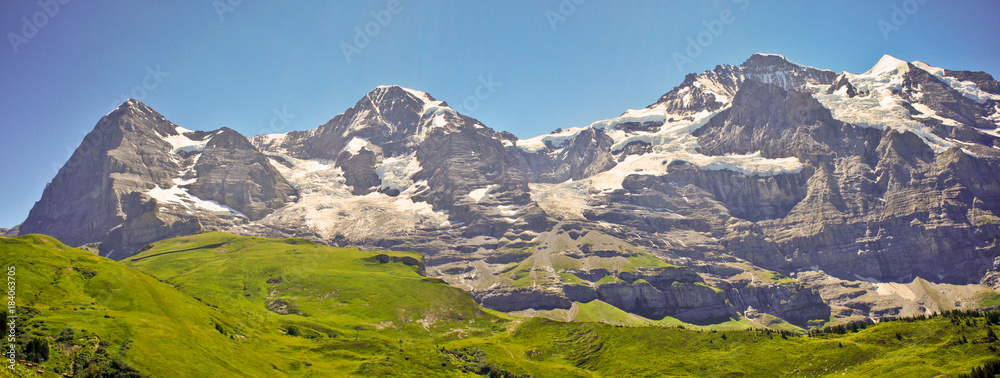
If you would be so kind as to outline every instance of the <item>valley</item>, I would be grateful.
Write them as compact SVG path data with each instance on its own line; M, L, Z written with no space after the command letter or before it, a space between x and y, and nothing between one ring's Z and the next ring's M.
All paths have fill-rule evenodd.
M990 360L1000 343L987 334L1000 325L981 313L939 315L928 318L886 321L857 330L807 334L796 328L765 329L760 322L743 318L719 325L697 326L668 317L656 322L631 315L599 301L573 304L573 323L508 315L480 307L468 294L437 279L422 276L423 261L418 254L329 247L301 239L272 239L220 233L206 233L161 241L119 263L38 235L0 239L0 261L19 270L18 338L48 338L48 359L31 369L20 363L14 372L3 369L0 376L40 376L32 371L44 366L46 377L68 372L79 378L98 371L138 372L152 376L342 376L346 375L465 376L494 373L503 376L748 375L913 376L966 373Z

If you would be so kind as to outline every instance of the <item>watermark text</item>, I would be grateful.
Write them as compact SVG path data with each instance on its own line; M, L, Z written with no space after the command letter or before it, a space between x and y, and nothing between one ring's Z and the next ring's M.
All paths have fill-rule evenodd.
M899 4L893 4L891 13L888 22L884 19L879 19L876 25L883 36L884 40L888 41L890 37L890 33L898 32L901 28L909 19L912 15L916 13L919 9L928 0L906 0Z
M19 53L21 45L27 44L33 38L38 35L39 31L47 25L59 13L61 6L70 2L72 0L41 0L37 2L40 10L34 13L31 17L25 16L21 18L21 26L20 33L8 32L7 37L10 44L15 53Z
M348 42L341 42L340 47L343 55L348 64L352 62L352 57L358 55L371 44L372 40L380 35L384 29L388 27L395 16L399 15L403 10L403 6L399 0L390 0L387 4L385 9L369 12L372 20L359 27L354 28L355 33L353 39Z
M16 313L16 270L14 266L8 266L6 283L8 301L5 315L6 320L5 327L7 331L5 337L8 347L4 349L4 354L8 363L8 369L14 369L17 362L16 347L16 322L17 318Z
M679 73L685 73L685 65L694 63L694 59L700 57L706 48L713 44L723 33L726 29L726 26L733 24L736 20L736 16L733 9L727 8L719 12L718 18L703 21L702 24L705 29L693 37L687 35L686 40L687 44L682 53L678 52L674 52L672 56ZM738 10L746 10L750 5L750 0L732 0Z

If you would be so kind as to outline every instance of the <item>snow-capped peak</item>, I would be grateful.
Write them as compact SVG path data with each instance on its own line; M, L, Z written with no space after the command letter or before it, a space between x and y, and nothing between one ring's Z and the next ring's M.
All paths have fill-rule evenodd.
M843 74L857 90L860 96L849 96L843 91L813 94L815 98L829 110L836 119L858 126L880 129L890 128L900 131L909 131L920 137L932 148L939 152L956 145L951 141L936 135L933 129L917 120L928 116L912 117L909 109L914 108L929 116L936 114L921 103L900 97L899 93L903 90L906 77L913 69L918 70L925 69L919 61L912 64L885 54L877 64L865 73L853 75L847 73ZM947 125L954 125L954 120L942 120Z
M782 59L787 60L788 59L784 56L780 54L768 53L759 52L752 54L755 55L765 57L778 57Z
M909 70L909 63L886 54L880 59L876 65L862 75L869 76L880 76L888 74L893 75L905 73Z
M379 107L386 107L396 100L403 96L407 97L419 103L422 107L420 114L422 116L432 116L435 112L444 111L452 113L457 112L442 101L438 101L426 92L403 87L396 85L382 85L377 87L367 94L366 98L371 101L374 106Z
M408 93L417 98L426 102L437 102L426 92L403 87L398 87L404 90Z
M437 101L428 93L395 85L383 85L375 88L363 97L347 114L348 118L343 119L338 126L341 135L349 141L352 136L366 138L378 136L393 138L407 138L410 144L420 143L434 130L452 124L457 124L459 113L442 101Z
M434 100L430 95L425 92L402 87L397 85L380 85L371 90L365 97L377 103L404 98L409 98L421 102L433 102Z
M427 93L422 91L416 90L395 85L379 85L367 94L367 97L375 102L381 102L382 99L390 99L397 98L400 96L405 96L424 104L439 102Z
M104 116L109 116L117 112L121 111L125 111L129 109L137 109L145 105L140 102L134 99L130 98L120 104L115 108Z

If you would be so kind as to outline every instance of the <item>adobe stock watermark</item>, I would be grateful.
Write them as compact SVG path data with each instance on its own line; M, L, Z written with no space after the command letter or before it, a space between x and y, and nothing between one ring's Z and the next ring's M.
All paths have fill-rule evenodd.
M568 18L577 12L578 6L584 4L587 0L562 0L555 10L548 10L545 12L545 16L550 25L551 31L557 31L559 23L567 21Z
M38 35L39 31L43 28L48 25L51 20L57 16L61 9L61 5L67 5L71 0L41 0L37 2L40 9L31 15L31 17L25 16L21 17L22 23L20 33L8 32L7 37L10 44L15 53L19 53L21 45L27 44L33 38Z
M276 134L284 132L291 124L291 120L295 118L295 115L288 113L287 106L282 106L281 110L276 107L271 110L273 115L268 126L260 129L257 134L259 135Z
M718 19L704 20L702 24L705 30L701 31L695 37L687 36L686 40L688 44L684 50L684 54L675 51L672 56L677 67L679 73L685 73L684 65L693 63L695 59L701 56L705 49L714 43L723 33L727 25L733 24L736 20L736 16L733 9L727 8L720 11ZM750 5L750 0L731 0L740 11L746 10Z
M898 32L903 25L908 21L910 17L918 11L921 5L925 4L927 0L904 0L901 5L897 4L892 5L892 11L888 22L884 19L879 19L876 25L883 36L884 40L888 41L892 32Z
M467 96L456 109L461 113L468 114L478 109L482 102L491 98L502 84L494 80L492 74L488 74L484 79L483 75L478 77L478 83L472 95Z
M143 102L148 95L148 93L158 88L163 81L164 78L170 76L169 72L165 72L161 70L160 65L148 66L148 64L145 68L147 73L143 78L140 85L137 85L131 89L131 91L126 94L122 94L114 104L115 107L131 98Z
M6 289L7 305L5 310L7 323L5 325L7 330L7 334L3 335L9 347L5 348L3 353L7 361L7 368L13 370L18 361L16 344L17 338L16 330L17 326L16 297L17 288L16 281L16 270L15 266L7 266L7 272Z
M220 20L220 22L225 20L226 14L234 12L238 6L242 4L244 0L213 0L212 5Z
M349 65L352 61L352 57L359 54L370 45L373 39L377 37L390 25L391 21L403 11L403 6L399 0L390 0L384 9L369 12L372 20L367 22L362 26L354 28L354 37L349 42L342 42L340 46L343 56Z

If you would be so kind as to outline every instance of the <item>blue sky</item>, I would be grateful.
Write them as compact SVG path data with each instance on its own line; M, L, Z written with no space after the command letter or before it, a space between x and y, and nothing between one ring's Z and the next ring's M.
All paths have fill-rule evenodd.
M839 71L864 72L886 53L908 61L920 60L935 66L1000 74L1000 2L993 0L947 2L938 0L860 1L665 1L547 0L523 1L303 1L217 0L156 2L148 1L9 0L0 2L0 29L5 37L0 49L0 227L12 227L23 220L45 186L98 120L126 97L137 97L180 126L198 131L229 127L248 135L314 128L350 107L377 85L396 84L425 91L498 130L507 130L523 138L616 116L629 108L644 108L682 81L685 73L705 71L719 64L739 64L755 52L779 53L798 63ZM472 99L482 81L493 82L493 91L479 90L482 99ZM354 46L349 58L344 55L344 45ZM688 46L700 36L704 46ZM679 70L676 56L687 56ZM367 34L356 42L357 30Z

